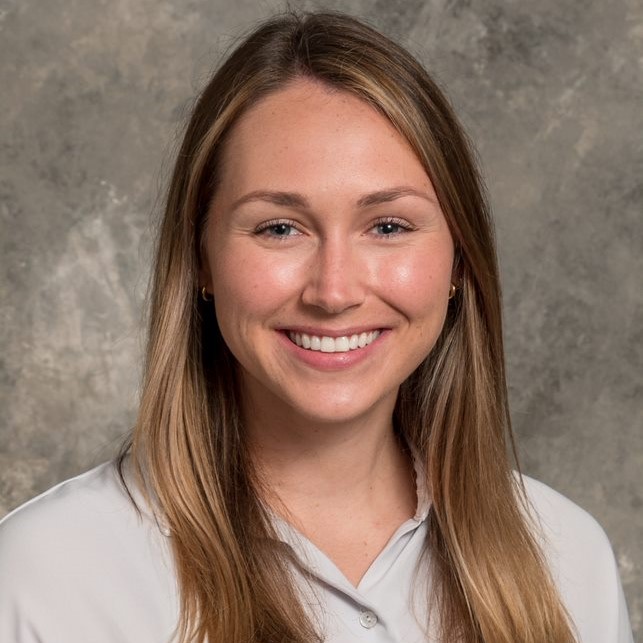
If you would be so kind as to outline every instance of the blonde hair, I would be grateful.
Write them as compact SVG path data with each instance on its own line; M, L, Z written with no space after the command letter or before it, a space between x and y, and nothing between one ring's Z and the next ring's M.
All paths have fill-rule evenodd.
M409 53L367 25L340 13L288 13L263 22L231 53L203 91L191 115L170 184L152 278L149 335L140 412L130 440L124 447L119 464L129 452L139 481L168 523L180 591L179 638L183 641L235 643L289 641L305 643L323 639L301 602L289 569L287 549L280 547L259 497L260 491L244 444L234 360L220 334L212 308L199 300L198 280L206 216L217 185L221 149L228 133L248 107L297 78L308 77L362 98L387 117L411 145L431 179L455 242L458 289L437 344L424 362L401 387L394 418L396 428L423 459L432 500L426 551L432 565L433 602L426 608L436 616L443 642L568 643L575 638L525 514L525 493L511 471L510 446L515 458L507 405L498 271L489 210L471 148L447 100L419 63Z

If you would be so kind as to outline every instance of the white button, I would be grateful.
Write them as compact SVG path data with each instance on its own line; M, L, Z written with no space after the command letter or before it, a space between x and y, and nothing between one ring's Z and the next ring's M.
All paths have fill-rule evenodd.
M171 535L171 531L168 526L164 525L166 524L161 523L159 526L160 533L164 536L166 537L170 537Z
M360 624L365 628L369 629L373 627L378 623L378 619L375 613L369 610L365 610L360 613L359 620Z
M166 522L162 519L158 517L155 516L156 518L157 525L161 534L166 537L170 537L171 535L171 531L169 527Z

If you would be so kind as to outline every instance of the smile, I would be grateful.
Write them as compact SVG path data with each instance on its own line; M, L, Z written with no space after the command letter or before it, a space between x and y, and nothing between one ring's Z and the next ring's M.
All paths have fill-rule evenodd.
M334 337L310 335L303 333L288 332L289 339L298 346L307 350L324 352L325 353L343 353L363 348L375 341L380 334L379 330L365 332L348 336Z

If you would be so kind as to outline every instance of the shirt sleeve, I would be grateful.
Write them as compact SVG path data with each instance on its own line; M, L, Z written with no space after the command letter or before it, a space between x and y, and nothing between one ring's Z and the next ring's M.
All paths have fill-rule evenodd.
M618 571L618 568L615 563L615 572L618 596L617 601L617 612L615 620L616 624L616 632L615 641L618 643L634 643L632 629L630 623L628 611L623 589Z
M530 503L531 513L544 554L560 595L577 631L579 643L633 643L633 636L616 558L609 540L604 530L592 516L568 499L542 483L523 476Z
M0 522L0 643L168 643L173 640L178 614L178 597L169 546L154 520L145 513L138 514L119 484L112 463L106 463L86 473L64 482L25 504Z
M12 517L0 524L0 640L4 643L48 643L43 633L38 631L37 624L30 619L30 602L37 601L38 587L42 582L38 583L29 590L29 586L33 568L37 563L33 556L29 556L29 537L22 529L21 520ZM43 538L47 535L41 534Z

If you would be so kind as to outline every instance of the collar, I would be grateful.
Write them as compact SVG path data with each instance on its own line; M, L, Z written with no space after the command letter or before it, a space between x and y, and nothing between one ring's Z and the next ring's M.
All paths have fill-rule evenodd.
M413 447L409 447L411 453L415 477L417 501L416 512L414 516L415 521L422 522L427 518L431 504L427 484L426 468L417 450Z
M416 528L425 521L429 513L431 504L427 486L426 469L422 460L416 449L409 446L414 471L417 502L414 516L401 525L396 535ZM264 502L264 506L269 516L278 539L294 548L300 548L303 535L286 520L279 515Z
M414 472L417 502L415 514L412 519L418 525L425 521L429 513L431 504L427 486L426 469L420 455L414 447L409 446ZM268 514L279 540L288 544L293 545L294 528L288 522L273 511L265 502L264 507ZM157 510L151 512L153 518L163 536L169 537L171 532L161 512ZM136 483L128 485L139 507L144 509L147 505ZM133 483L131 458L128 454L124 462L124 471ZM294 537L299 543L299 535Z

